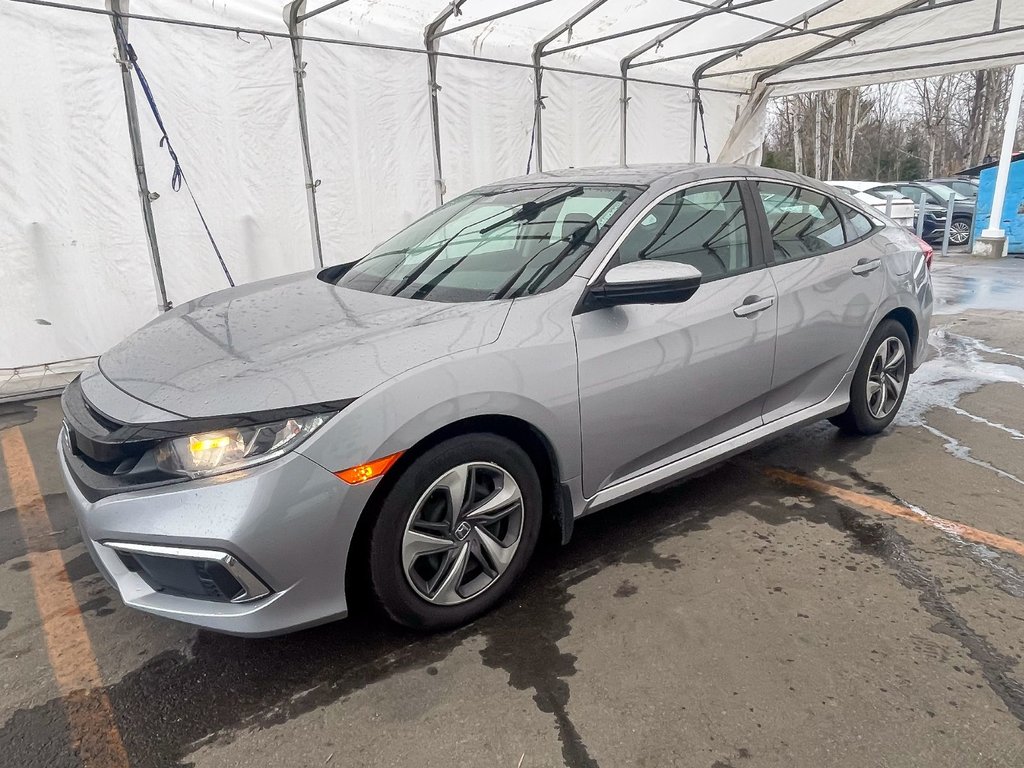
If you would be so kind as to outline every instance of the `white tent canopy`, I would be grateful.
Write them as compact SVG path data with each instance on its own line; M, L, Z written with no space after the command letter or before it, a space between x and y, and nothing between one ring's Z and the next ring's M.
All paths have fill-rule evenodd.
M171 189L172 164L139 82L122 70L112 22L116 12L147 78L185 175L236 283L353 259L436 204L486 181L556 167L663 161L758 161L766 97L991 67L1024 61L1024 3L1019 0L588 0L311 0L286 8L271 0L129 0L9 0L0 7L0 264L0 369L96 355L159 312L161 282L174 305L227 285L190 194ZM134 127L145 160L138 175L131 138ZM126 107L125 81L132 84L137 121Z

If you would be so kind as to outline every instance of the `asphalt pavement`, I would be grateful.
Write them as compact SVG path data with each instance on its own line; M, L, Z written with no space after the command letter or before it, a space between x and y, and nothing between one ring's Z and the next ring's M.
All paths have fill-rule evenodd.
M982 766L1009 768L1024 764L1024 259L989 262L956 257L936 262L937 313L931 338L931 358L916 375L896 425L873 439L843 437L826 422L792 432L702 475L581 520L568 547L542 549L516 596L471 626L435 636L416 636L364 615L281 638L248 640L213 634L127 609L95 570L79 538L56 467L55 444L61 416L56 398L0 406L0 675L0 766L198 766L510 766L692 766L700 768Z

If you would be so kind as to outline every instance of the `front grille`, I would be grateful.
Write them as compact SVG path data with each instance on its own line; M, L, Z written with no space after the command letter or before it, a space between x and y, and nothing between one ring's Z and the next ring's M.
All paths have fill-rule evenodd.
M130 471L141 456L154 444L154 440L123 439L121 435L124 425L113 420L100 413L88 403L82 390L80 379L75 379L65 390L62 396L62 408L72 454L79 456L90 464L93 469L108 474Z
M185 481L186 477L171 475L158 469L151 450L162 436L152 430L146 433L147 425L128 425L119 423L99 412L89 404L82 391L80 380L76 378L65 390L62 396L62 407L67 438L62 445L65 462L79 490L87 500L94 501L113 494Z

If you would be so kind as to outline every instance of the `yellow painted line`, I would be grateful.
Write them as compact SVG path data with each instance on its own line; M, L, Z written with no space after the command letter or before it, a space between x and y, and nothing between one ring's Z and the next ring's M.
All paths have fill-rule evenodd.
M102 678L60 550L43 548L40 543L52 535L52 527L22 431L15 427L0 433L0 441L22 534L27 546L34 591L51 666L66 707L73 747L85 768L127 768L129 761L116 722L110 700L102 688Z
M935 516L922 510L913 509L889 500L832 485L816 479L777 468L768 468L763 471L769 477L825 494L849 504L929 526L969 541L987 546L1024 557L1024 543L1001 535L985 531L957 522Z

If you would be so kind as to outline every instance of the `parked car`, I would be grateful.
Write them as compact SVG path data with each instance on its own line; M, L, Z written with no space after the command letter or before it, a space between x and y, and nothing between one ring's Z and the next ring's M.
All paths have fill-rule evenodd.
M932 210L937 214L941 210L942 226L931 228L923 236L928 242L941 243L944 236L945 219L948 213L948 202L950 195L954 197L953 217L950 226L949 242L953 245L966 245L970 239L975 209L975 203L945 186L930 182L896 182L873 187L870 191L889 192L897 192L922 204L936 206Z
M464 623L497 604L520 579L541 535L569 540L576 519L714 464L778 433L824 418L853 434L876 434L892 423L925 350L931 312L930 252L916 237L824 184L786 172L746 166L687 165L574 170L532 175L480 188L444 204L353 263L266 280L198 298L167 312L102 356L64 392L59 461L85 544L98 567L131 607L225 632L254 636L278 633L346 616L352 590L367 589L392 619L414 627L434 629Z
M883 199L891 198L893 208L899 211L901 218L900 223L916 233L919 206L914 200L893 189L879 190L879 182L849 181L831 182L847 191L851 189ZM922 238L928 243L941 243L946 220L946 207L926 203L924 217L922 223ZM908 212L912 221L906 221ZM880 209L884 211L884 206Z
M914 230L916 226L916 205L913 200L897 194L890 195L891 202L884 197L868 191L876 183L872 182L842 181L829 181L829 184L850 194L862 202L874 208L882 213L887 213L897 223L909 229Z
M979 180L976 178L964 177L950 177L926 180L952 189L957 193L967 199L973 201L977 201L979 186Z

